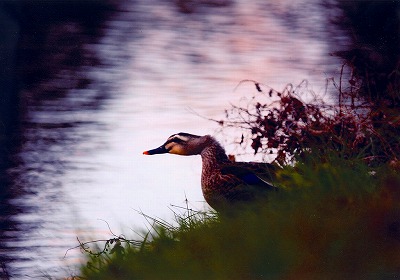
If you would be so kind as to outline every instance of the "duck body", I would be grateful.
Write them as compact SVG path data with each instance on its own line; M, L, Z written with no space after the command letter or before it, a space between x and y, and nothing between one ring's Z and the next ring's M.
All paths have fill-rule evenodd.
M144 152L148 155L164 153L169 153L183 155L201 155L202 159L202 165L201 184L203 195L207 203L213 208L218 211L238 202L245 202L254 200L260 198L266 197L269 192L277 190L271 183L275 167L271 164L250 162L234 162L230 161L224 149L215 138L209 135L202 136L198 136L186 133L179 133L170 136L165 143L158 148Z

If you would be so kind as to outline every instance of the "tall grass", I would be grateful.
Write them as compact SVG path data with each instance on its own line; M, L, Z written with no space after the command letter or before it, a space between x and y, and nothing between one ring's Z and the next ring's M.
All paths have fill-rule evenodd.
M278 180L283 190L273 194L265 201L261 201L225 215L208 215L187 209L185 214L177 217L178 226L172 226L162 222L156 223L151 233L144 238L140 244L135 246L129 243L117 252L101 254L100 256L88 255L88 265L81 267L81 278L86 279L263 279L385 279L400 276L400 176L384 165L373 172L363 163L357 160L343 160L336 156L329 156L329 160L322 164L312 160L306 160L293 167L285 167L278 175Z

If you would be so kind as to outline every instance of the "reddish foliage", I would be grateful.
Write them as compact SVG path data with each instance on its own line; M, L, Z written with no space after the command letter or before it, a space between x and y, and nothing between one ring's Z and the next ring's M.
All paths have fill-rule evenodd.
M250 103L245 106L232 106L231 110L227 112L227 119L219 123L226 127L233 127L247 130L246 138L251 140L251 147L255 153L272 153L276 155L275 159L279 164L284 164L295 156L301 156L305 153L314 152L322 156L328 152L338 152L344 157L361 157L372 163L379 163L393 161L398 161L397 156L400 152L399 136L397 131L400 125L400 118L396 111L365 101L357 96L357 83L353 77L349 82L349 87L347 91L343 91L341 85L337 86L333 80L332 81L339 95L339 101L333 105L328 105L314 95L311 101L307 102L301 100L301 96L312 93L309 89L304 89L304 82L294 88L290 85L286 87L284 91L280 92L271 89L265 94L262 90L260 83L254 82L257 91L272 102L258 102L256 97L252 98ZM240 142L243 143L243 134Z

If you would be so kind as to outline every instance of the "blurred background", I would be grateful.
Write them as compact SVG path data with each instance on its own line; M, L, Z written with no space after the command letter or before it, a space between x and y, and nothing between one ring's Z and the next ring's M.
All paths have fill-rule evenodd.
M235 88L241 80L252 79L281 91L287 83L298 84L304 79L308 80L310 89L321 95L326 94L326 79L338 78L344 62L362 63L361 67L371 67L383 73L399 62L399 4L395 1L285 0L268 1L212 0L109 0L59 1L55 0L21 1L1 0L0 8L0 278L58 278L74 275L83 257L78 250L65 251L78 244L76 236L82 241L111 238L107 222L114 233L133 236L150 225L138 212L169 221L173 218L172 205L185 206L186 197L194 209L207 209L200 188L201 161L200 157L178 157L171 155L143 156L142 151L160 146L172 133L185 132L201 135L213 134L233 155L237 148L232 142L233 135L221 133L216 124L206 118L224 119L224 110L255 92L254 83L244 83ZM252 154L240 156L237 160L253 160Z

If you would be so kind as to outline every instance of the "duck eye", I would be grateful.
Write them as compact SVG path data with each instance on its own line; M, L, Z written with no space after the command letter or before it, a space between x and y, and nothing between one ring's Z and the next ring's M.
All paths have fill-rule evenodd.
M180 141L170 140L171 141L167 141L164 145L165 149L167 149L169 151L175 146L179 145L183 145L180 143L184 141Z
M185 142L185 141L177 137L173 139L173 142L178 143L180 144Z
M174 137L174 138L167 140L168 141L164 144L166 145L170 143L174 143L179 144L186 142L186 141L178 137Z

